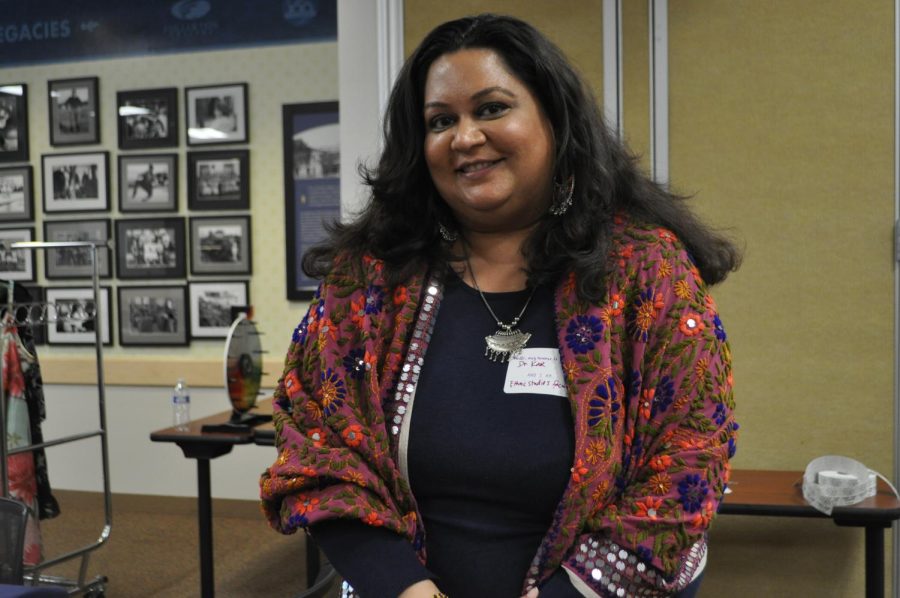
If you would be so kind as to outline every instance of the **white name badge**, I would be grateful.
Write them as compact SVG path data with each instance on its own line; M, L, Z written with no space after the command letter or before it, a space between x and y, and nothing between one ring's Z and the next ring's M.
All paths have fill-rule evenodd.
M553 395L563 397L567 397L567 393L558 348L532 348L522 350L519 355L509 360L504 387L504 392L508 394L524 393Z

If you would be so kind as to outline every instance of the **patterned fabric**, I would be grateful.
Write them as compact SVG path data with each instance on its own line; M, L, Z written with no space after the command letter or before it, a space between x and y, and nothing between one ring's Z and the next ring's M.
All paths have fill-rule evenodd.
M22 360L30 357L20 341L14 320L10 315L5 315L3 322L3 329L0 338L2 345L2 386L7 407L7 449L13 449L31 444L29 413L25 395L25 379L23 375ZM25 565L36 565L42 561L42 542L38 516L37 484L34 458L32 452L22 452L7 457L7 468L10 496L26 504L29 508L29 514L26 526L24 561Z
M556 315L559 344L575 427L575 456L569 483L522 588L538 584L563 565L599 595L630 595L617 591L624 586L669 591L687 585L706 531L724 491L737 428L734 420L730 353L715 304L683 246L670 231L637 225L617 218L606 300L595 304L578 300L574 275L567 276L556 290ZM424 273L393 289L385 285L380 261L367 258L361 266L340 261L320 288L306 317L295 330L281 381L275 395L275 419L278 459L261 477L261 504L271 526L287 534L326 518L350 517L406 535L425 559L425 536L412 494L397 465L399 436L388 431L400 406L394 397L405 356L411 351L422 355L428 339L412 334L419 308L436 309L439 298L425 302ZM580 547L594 543L615 546L655 573L642 576L635 565L631 582L618 584L612 593L600 567L586 567Z

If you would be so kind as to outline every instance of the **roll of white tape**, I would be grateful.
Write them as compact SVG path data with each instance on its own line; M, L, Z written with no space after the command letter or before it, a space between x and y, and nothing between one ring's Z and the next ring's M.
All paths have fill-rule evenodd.
M803 481L803 496L809 504L829 516L834 507L855 504L868 497L876 495L876 476L861 463L850 458L839 456L825 456L813 460L806 468Z

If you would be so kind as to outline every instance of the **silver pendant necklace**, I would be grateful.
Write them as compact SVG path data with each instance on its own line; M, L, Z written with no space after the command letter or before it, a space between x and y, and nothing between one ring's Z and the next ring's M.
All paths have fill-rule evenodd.
M531 292L519 314L508 324L501 321L494 312L478 284L467 255L466 263L474 285L488 311L498 325L498 329L494 334L485 336L486 345L485 356L494 361L506 362L520 353L526 346L532 335L515 328L525 312L536 291L536 286Z

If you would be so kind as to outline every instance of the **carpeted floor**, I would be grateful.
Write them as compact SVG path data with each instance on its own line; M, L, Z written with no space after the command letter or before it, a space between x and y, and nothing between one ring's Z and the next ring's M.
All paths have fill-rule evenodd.
M106 593L107 598L193 597L200 596L198 535L196 499L115 494L112 498L112 522L109 540L90 554L86 578L89 582L98 575L107 576ZM222 598L289 597L298 594L305 586L305 535L282 536L268 527L253 501L214 500L213 510L214 568L216 596ZM97 541L104 526L103 494L71 491L55 491L63 513L57 518L41 522L45 559L80 549ZM82 558L77 558L41 572L77 581Z

